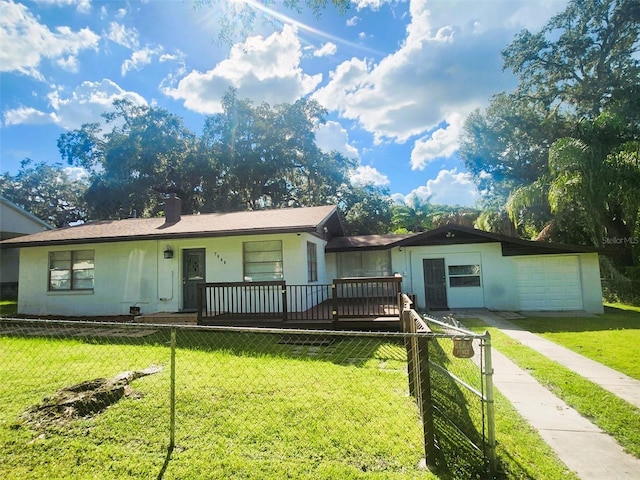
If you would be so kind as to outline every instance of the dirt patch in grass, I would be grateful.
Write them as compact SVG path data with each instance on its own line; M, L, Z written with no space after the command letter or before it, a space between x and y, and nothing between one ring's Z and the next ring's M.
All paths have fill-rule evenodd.
M53 396L45 397L39 404L29 407L20 417L16 426L25 425L39 431L44 431L53 426L63 425L73 419L97 415L124 397L140 398L143 396L131 387L130 383L139 378L160 372L163 368L155 365L144 370L123 372L111 379L99 378L83 382L59 389Z

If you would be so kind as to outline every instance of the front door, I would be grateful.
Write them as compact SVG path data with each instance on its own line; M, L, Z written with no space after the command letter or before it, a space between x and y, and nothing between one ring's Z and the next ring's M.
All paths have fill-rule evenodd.
M426 307L430 309L448 309L447 299L446 282L445 265L444 258L437 258L435 259L423 259L423 266L426 303Z
M185 249L183 252L183 311L197 311L197 285L206 281L205 276L205 249Z

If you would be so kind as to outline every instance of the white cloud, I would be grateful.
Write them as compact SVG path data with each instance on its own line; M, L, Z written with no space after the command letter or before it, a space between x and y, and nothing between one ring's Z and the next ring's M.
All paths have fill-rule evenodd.
M90 176L88 171L83 167L76 167L68 166L62 169L68 176L70 180L75 181L88 181Z
M217 64L213 69L203 73L194 70L179 81L177 88L163 87L164 93L172 98L183 100L185 107L194 111L207 114L221 112L220 99L229 87L236 87L239 97L259 101L264 101L271 104L290 103L314 90L322 78L321 74L312 76L304 74L300 66L302 51L295 27L285 25L281 32L277 32L266 38L259 36L249 37L244 43L234 45L228 58Z
M466 115L455 112L446 118L447 125L443 128L438 129L430 135L421 138L415 141L413 149L411 153L411 166L412 170L421 170L425 168L426 164L438 158L447 158L454 154L458 147L458 140L463 128L464 122Z
M76 74L79 70L79 63L77 57L70 54L67 58L61 57L55 63L63 69Z
M110 22L109 30L106 34L107 38L117 44L133 50L139 46L139 32L134 28L128 28L124 25L114 22Z
M145 47L145 48L132 52L131 57L123 62L121 69L122 76L125 76L128 71L135 70L140 70L142 67L151 63L154 57L161 55L163 50L162 47L153 48Z
M74 33L69 27L61 26L52 31L46 26L39 23L37 18L32 15L25 5L3 0L0 4L0 45L4 46L0 51L0 71L7 72L19 72L40 79L44 79L38 70L42 60L46 58L56 61L61 58L67 58L67 64L69 57L77 55L81 51L87 49L96 49L99 41L99 36L86 27Z
M332 121L328 121L320 125L315 133L316 143L320 149L326 152L336 151L349 158L359 159L360 158L358 150L349 143L348 133L338 122Z
M76 10L81 13L87 13L91 12L92 8L91 4L91 0L36 0L36 4L37 3L60 6L69 6L76 5Z
M353 16L346 21L346 25L350 27L356 26L360 19L358 16Z
M53 123L53 119L50 114L34 109L35 108L21 106L21 107L15 109L4 111L4 118L3 122L4 126L18 125L20 124L39 125Z
M353 58L342 63L329 76L329 81L313 95L324 107L358 123L366 131L373 133L375 142L393 141L401 143L437 128L444 119L461 118L474 108L486 105L492 94L515 87L515 77L502 70L501 50L512 40L514 34L524 27L539 27L562 8L562 2L540 1L540 10L532 14L530 3L509 1L475 2L464 2L464 8L457 2L429 2L425 0L410 0L409 10L411 18L404 41L398 50L376 62ZM421 138L416 144L412 161L415 169L434 155L455 150L456 143L452 128L447 132L441 132L434 138ZM380 6L380 2L363 0L357 4L359 8Z
M470 174L463 172L458 172L455 168L451 170L441 170L435 179L431 179L427 181L426 185L416 188L406 196L399 194L394 194L393 197L396 202L403 202L411 206L416 197L426 201L430 196L430 203L435 204L457 205L464 206L474 206L479 198L479 194Z
M334 55L337 51L337 47L334 43L330 42L326 42L320 49L314 51L313 54L316 57L330 56Z
M51 115L55 123L61 127L69 130L79 128L82 124L100 121L101 114L113 110L113 101L119 99L127 99L138 105L147 105L146 100L136 93L124 90L114 82L108 79L104 79L100 82L85 81L68 96L64 98L64 90L58 88L49 93L48 98L51 106L54 111Z
M357 10L361 10L367 8L373 10L378 10L382 5L386 3L390 3L390 0L355 0L354 3L356 4Z
M350 179L352 184L359 185L372 184L378 186L384 186L390 184L389 178L375 168L367 165L359 165Z

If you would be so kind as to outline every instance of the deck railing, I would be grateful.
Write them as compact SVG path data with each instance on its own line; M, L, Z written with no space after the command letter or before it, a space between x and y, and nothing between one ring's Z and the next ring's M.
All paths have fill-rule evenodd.
M258 318L279 318L286 319L287 313L287 305L285 285L285 281L267 281L263 282L236 282L204 283L199 285L198 292L198 318L222 316L234 317L248 315Z
M335 279L332 284L297 285L288 285L283 281L257 282L228 282L200 284L198 290L198 321L217 319L249 318L288 321L327 321L338 322L340 318L363 318L393 317L399 318L400 310L397 304L397 299L401 289L401 277L368 277L363 278Z
M401 277L378 277L337 279L333 281L334 291L333 297L334 305L334 310L338 311L338 315L343 318L376 317L383 317L390 316L399 317L400 313L397 301L401 288Z

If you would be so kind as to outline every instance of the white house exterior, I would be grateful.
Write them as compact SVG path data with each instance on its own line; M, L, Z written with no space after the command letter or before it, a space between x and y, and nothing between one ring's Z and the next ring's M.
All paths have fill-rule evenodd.
M169 222L165 218L131 219L99 222L41 233L3 242L1 248L20 247L20 288L18 299L18 313L31 315L98 316L130 314L131 307L138 307L142 313L192 311L196 309L196 285L202 282L235 282L269 280L284 280L292 284L326 283L325 252L326 238L343 232L334 206L301 209L184 216Z
M0 196L0 240L14 238L43 231L52 229L52 226L16 205L4 197ZM19 249L5 249L0 252L0 283L3 293L7 291L15 292L18 283L19 267Z
M432 309L481 308L496 310L582 310L595 313L603 312L598 257L593 249L520 240L453 225L420 234L345 237L336 207L330 206L218 214L179 216L179 206L167 198L167 218L107 221L35 234L2 242L2 249L20 247L20 288L18 302L18 313L37 315L93 316L129 314L134 307L142 313L192 311L197 307L196 287L203 282L253 282L267 280L284 280L289 285L331 285L333 278L402 276L402 292L415 294L419 307Z
M485 308L493 310L534 311L584 311L595 313L603 312L598 254L590 248L521 240L454 225L449 225L425 233L406 236L373 236L347 237L332 240L327 247L327 263L337 267L329 272L340 277L344 272L339 268L343 258L352 257L363 250L369 252L369 261L376 261L373 252L377 252L379 264L385 262L384 256L389 258L385 273L403 276L403 291L415 294L419 307L432 309Z

